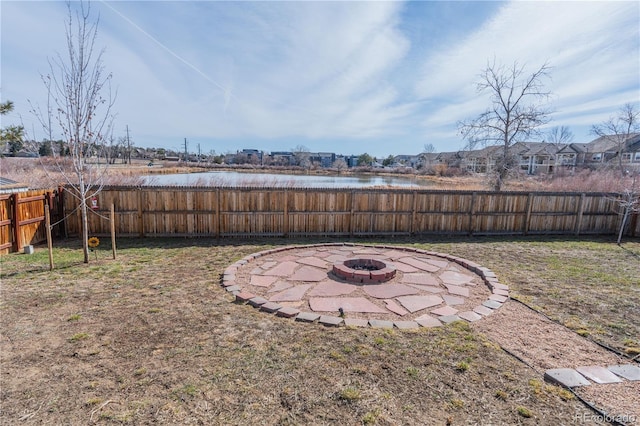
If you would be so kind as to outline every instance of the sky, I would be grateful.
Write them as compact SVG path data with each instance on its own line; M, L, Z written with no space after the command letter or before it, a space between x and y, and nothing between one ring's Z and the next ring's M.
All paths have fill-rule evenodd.
M112 1L95 0L90 4L93 20L99 16L97 46L105 49L102 58L105 71L111 73L115 96L113 137L124 137L127 126L134 146L184 150L185 137L188 151L223 154L247 148L273 152L304 147L311 151L351 155L366 153L379 158L400 154L419 154L431 143L436 152L451 152L466 148L456 124L476 117L490 106L488 94L477 90L480 73L490 64L511 66L516 62L530 73L547 63L551 68L544 87L553 93L547 106L552 110L545 132L556 126L567 126L580 144L594 139L590 127L614 116L625 103L640 103L640 1L490 1ZM29 105L45 107L47 92L40 76L50 73L49 60L66 52L65 21L68 17L66 1L0 1L1 35L0 91L2 101L13 100L15 111L2 117L2 125L23 124L30 139L42 140L45 136Z

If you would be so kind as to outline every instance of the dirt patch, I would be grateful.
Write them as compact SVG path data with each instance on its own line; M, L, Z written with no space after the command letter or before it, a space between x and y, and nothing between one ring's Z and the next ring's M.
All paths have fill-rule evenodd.
M83 265L77 243L56 244L56 270L49 273L46 250L38 247L34 255L9 255L2 258L2 297L0 301L0 416L3 424L99 424L118 423L143 424L400 424L569 424L585 407L553 386L539 388L540 375L499 349L481 333L462 323L417 332L311 327L231 303L232 297L218 285L224 268L244 256L285 243L280 239L248 244L222 244L217 240L120 239L118 261L109 260L108 247L99 253L99 261Z

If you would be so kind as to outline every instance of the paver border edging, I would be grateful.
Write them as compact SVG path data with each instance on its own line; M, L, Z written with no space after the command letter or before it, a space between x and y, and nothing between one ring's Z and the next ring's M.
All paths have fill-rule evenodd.
M248 304L260 310L280 317L291 318L297 321L322 324L326 326L339 326L383 328L395 328L403 330L409 330L421 327L433 327L460 320L473 322L491 314L509 300L509 287L501 283L493 271L474 262L457 256L410 247L383 245L373 245L353 243L323 243L306 245L290 245L262 251L250 254L235 262L225 269L222 276L221 284L224 289L235 297L235 302ZM366 324L361 320L324 315L301 311L294 308L284 307L243 290L241 286L236 282L236 274L239 268L261 257L291 250L309 249L319 247L358 247L404 251L408 253L415 253L442 258L455 263L480 276L482 280L491 292L489 298L480 305L476 306L469 314L463 316L453 315L446 317L441 317L444 321L437 320L439 324L432 322L410 321L393 321L367 320Z

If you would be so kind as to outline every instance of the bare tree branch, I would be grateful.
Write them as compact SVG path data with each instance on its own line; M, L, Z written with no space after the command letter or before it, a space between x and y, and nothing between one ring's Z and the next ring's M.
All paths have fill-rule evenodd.
M487 146L501 144L503 149L495 171L494 189L499 190L513 165L513 160L509 154L509 150L515 143L524 141L539 134L538 129L549 121L550 110L545 107L546 102L550 96L550 92L545 90L543 80L549 77L550 68L548 64L544 64L530 75L525 75L525 68L516 62L510 67L497 65L494 60L494 64L488 64L481 74L477 87L479 92L488 91L491 95L491 106L476 118L458 123L458 128L463 138L467 140L470 149L474 149L478 145Z
M44 111L32 105L31 110L52 142L54 131L59 131L70 154L67 161L59 155L55 157L57 166L66 181L70 194L79 200L82 220L82 238L85 264L89 260L87 208L89 198L95 195L103 188L107 162L100 160L107 154L114 117L112 110L116 98L111 89L111 75L105 72L102 57L105 49L96 50L99 18L92 21L90 4L80 1L74 14L71 3L67 3L68 11L68 19L65 30L66 40L66 57L57 52L54 58L49 59L49 74L41 76L47 92L47 105Z

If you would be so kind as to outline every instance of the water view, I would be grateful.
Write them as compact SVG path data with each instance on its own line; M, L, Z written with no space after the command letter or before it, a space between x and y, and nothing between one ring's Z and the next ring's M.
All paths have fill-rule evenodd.
M422 188L434 185L430 182L410 176L389 176L355 175L346 176L324 175L271 174L267 173L248 173L228 171L212 171L214 172L180 174L152 175L144 177L144 185L151 186L224 186L285 187L328 188L352 188L375 187L387 187Z

